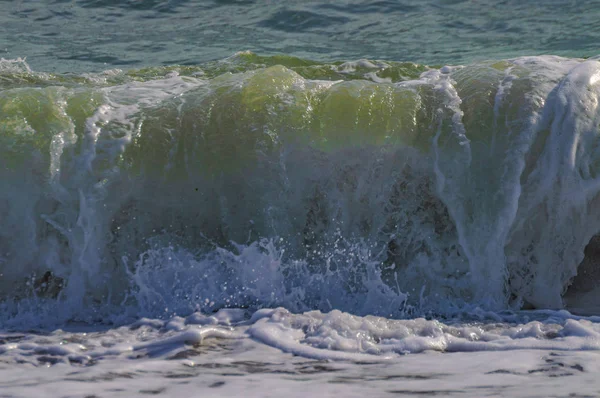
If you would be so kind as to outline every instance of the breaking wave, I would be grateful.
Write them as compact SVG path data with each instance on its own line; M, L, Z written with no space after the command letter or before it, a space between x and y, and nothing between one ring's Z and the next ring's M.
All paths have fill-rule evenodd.
M161 317L230 307L256 309L281 305L292 311L328 310L396 317L428 313L445 314L467 307L498 311L507 309L585 307L595 293L597 238L600 228L600 61L541 56L440 67L366 60L324 64L286 56L264 57L245 52L220 61L194 66L174 66L78 75L33 72L22 59L0 61L0 298L5 323L11 320L113 322L140 316Z

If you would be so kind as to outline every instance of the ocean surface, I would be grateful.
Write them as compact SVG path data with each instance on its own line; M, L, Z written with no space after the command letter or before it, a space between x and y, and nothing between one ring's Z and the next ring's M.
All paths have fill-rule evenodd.
M52 1L0 1L0 397L266 396L520 396L553 397L600 396L600 194L600 1L489 1L485 0L327 1L56 0Z

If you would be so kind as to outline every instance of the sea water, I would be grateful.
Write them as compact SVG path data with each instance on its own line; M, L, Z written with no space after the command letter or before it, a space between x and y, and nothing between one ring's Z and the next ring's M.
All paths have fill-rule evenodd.
M599 6L598 2L377 1L276 3L264 1L121 1L0 2L0 189L0 396L90 397L152 395L250 396L419 395L594 396L599 394L600 306L600 109Z

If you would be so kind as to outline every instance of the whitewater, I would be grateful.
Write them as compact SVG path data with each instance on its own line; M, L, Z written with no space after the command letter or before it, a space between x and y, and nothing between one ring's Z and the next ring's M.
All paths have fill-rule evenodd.
M365 60L325 63L288 56L261 56L248 51L194 66L168 66L74 74L35 71L22 59L0 60L0 386L2 396L113 396L158 395L247 396L420 395L594 396L600 393L598 381L600 340L598 251L600 243L600 59L530 56L452 66L430 66L406 62Z

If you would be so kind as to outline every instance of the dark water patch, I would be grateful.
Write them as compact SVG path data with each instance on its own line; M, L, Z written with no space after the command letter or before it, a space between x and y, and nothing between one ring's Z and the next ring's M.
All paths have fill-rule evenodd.
M353 14L359 14L378 13L382 12L387 13L402 13L415 12L420 10L420 6L416 4L406 4L405 2L389 1L368 1L350 5L328 4L319 5L320 8L335 10L341 12L345 12Z
M337 368L321 361L307 363L303 362L288 366L282 363L275 363L255 361L235 361L229 364L212 363L194 364L192 368L211 369L222 369L221 376L240 376L256 374L270 374L294 376L307 375L312 375L326 373L332 373L341 371L344 369ZM172 378L182 378L195 377L190 373L171 373L165 377ZM292 380L299 380L296 376Z
M73 18L74 16L73 12L72 12L68 10L49 10L53 15L53 16L61 18Z
M156 389L151 389L139 390L140 395L141 394L150 395L157 395L162 393L166 391L166 388L164 387Z
M309 365L303 366L298 369L298 373L303 374L312 374L328 372L337 372L341 370L324 364L313 364Z
M410 395L425 396L440 396L438 395L446 396L454 394L461 394L465 391L455 390L388 390L387 393L398 394Z
M441 374L406 374L384 375L369 375L360 377L354 376L339 376L329 381L331 383L341 383L364 382L384 381L401 380L434 380L449 375L439 373Z
M223 369L230 368L234 367L232 365L216 363L204 363L200 364L195 364L194 367L196 367L208 369Z
M464 3L470 1L468 0L439 0L439 4L442 5L447 5L451 6Z
M540 373L548 373L548 377L556 377L573 376L574 374L570 372L559 372L557 373L553 372L553 369L541 368L539 369L533 369L528 371L529 374Z
M209 385L209 388L216 388L221 387L226 384L224 381L218 381Z
M584 370L583 366L579 364L574 364L576 365L571 365L570 368L581 372L584 372Z
M179 379L192 378L197 376L197 374L187 373L169 373L163 376L166 378L171 379Z
M34 18L34 21L39 22L43 22L45 21L53 18L53 15L45 15L45 16Z
M17 335L0 335L0 345L2 345L10 343L15 343L27 338L27 336L19 334Z
M214 4L218 6L228 6L235 5L233 6L244 5L251 5L256 3L256 1L254 0L214 0Z
M600 281L600 234L591 238L591 239L584 249L584 258L577 268L577 274L573 279L566 292L564 297L574 297L580 294L588 292L595 289Z
M179 352L167 358L167 359L172 360L177 360L186 359L197 356L202 354L202 350L188 349Z
M175 12L177 8L188 2L186 0L170 0L166 1L162 0L146 0L142 1L136 0L127 0L123 1L119 0L81 0L77 3L84 8L120 8L128 10L144 11L171 12Z
M98 382L111 381L121 379L133 379L135 376L135 374L130 372L109 372L104 374L96 376L90 377L68 377L63 380L72 381L88 383L91 382Z
M99 55L89 53L85 54L79 54L67 56L59 56L60 59L92 62L95 63L108 64L116 66L130 66L142 63L141 61L136 59L131 59L127 60L119 58L115 56L105 55Z
M332 16L326 16L308 11L290 10L283 10L277 12L267 19L259 23L259 26L275 30L294 33L304 32L326 28L335 25L348 23L350 19L346 17Z
M529 370L527 374L541 373L548 374L549 377L554 377L571 376L575 374L571 371L584 372L584 369L582 365L576 363L574 364L569 364L557 360L556 357L546 357L544 360L546 364L541 367L534 369Z
M361 380L357 380L357 378L351 377L345 377L341 378L336 378L329 380L328 379L328 383L333 384L350 384L359 382Z
M58 363L64 362L64 359L61 357L45 355L44 355L37 357L39 364L44 365L54 365Z
M544 364L536 368L528 370L527 372L522 372L505 369L499 369L485 373L489 375L498 374L507 374L520 376L524 376L538 374L553 378L558 377L572 376L579 372L586 372L583 366L577 363L573 364L569 364L556 360L557 356L551 353L549 357L544 357Z
M250 374L257 373L271 373L272 366L277 366L277 364L259 362L255 361L239 361L237 362L232 362L232 365L241 368L245 372Z
M396 375L376 376L368 379L371 380L393 380L397 379L406 380L428 380L435 379L439 378L443 376L448 376L445 374L408 374L404 375Z
M164 62L163 65L166 66L176 65L189 66L194 66L199 65L197 61L193 59L176 59L172 61L174 62L168 61Z
M519 375L523 375L520 373L515 371L504 369L497 369L497 370L486 372L485 374L491 375L494 374L504 374Z

